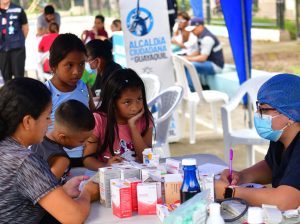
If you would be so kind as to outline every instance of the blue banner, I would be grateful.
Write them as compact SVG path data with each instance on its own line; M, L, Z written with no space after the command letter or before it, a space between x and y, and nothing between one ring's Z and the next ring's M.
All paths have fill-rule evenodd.
M251 77L251 35L252 13L252 0L221 0L221 5L225 21L229 35L230 42L239 79L241 85L246 79ZM249 76L248 78L246 74L246 68L248 63ZM246 58L245 50L248 53Z

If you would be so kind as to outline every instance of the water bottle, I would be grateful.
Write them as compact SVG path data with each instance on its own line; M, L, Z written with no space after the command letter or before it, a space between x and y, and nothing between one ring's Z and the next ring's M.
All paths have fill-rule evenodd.
M216 203L211 203L209 206L209 216L207 220L206 224L223 224L225 223L224 220L221 215L220 210L220 204Z
M194 196L196 194L200 192L201 192L200 186L197 178L196 171L197 170L196 163L196 159L191 158L187 158L182 160L182 164L184 173L184 177L182 185L180 191L180 195L181 203L183 203Z

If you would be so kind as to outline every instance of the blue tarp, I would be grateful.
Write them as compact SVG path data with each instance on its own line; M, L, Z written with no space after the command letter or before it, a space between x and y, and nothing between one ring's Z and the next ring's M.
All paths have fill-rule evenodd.
M251 35L252 13L252 0L221 0L221 5L225 21L229 35L229 38L234 59L239 79L241 85L246 79L251 77L246 76L245 48L247 45L248 57L248 64L250 73L251 75ZM243 11L245 16L243 22ZM246 36L244 39L244 33Z

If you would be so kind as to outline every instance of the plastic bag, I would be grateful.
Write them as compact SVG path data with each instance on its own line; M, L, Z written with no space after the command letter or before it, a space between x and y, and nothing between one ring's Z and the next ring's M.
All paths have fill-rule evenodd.
M207 215L207 207L209 202L208 198L209 196L209 192L210 191L206 190L204 191L199 193L184 203L182 204L174 211L164 220L164 224L205 224L206 219Z

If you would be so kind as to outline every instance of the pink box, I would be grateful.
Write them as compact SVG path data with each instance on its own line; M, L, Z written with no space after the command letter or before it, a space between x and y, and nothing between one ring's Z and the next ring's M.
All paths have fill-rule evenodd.
M131 192L131 188L129 184L123 181L119 180L111 180L111 199L113 214L119 217L119 218L123 218L132 216L132 211Z
M159 182L153 182L149 183L139 183L137 186L138 209L138 214L141 215L149 215L156 214L156 204L161 204L162 202L161 187L161 183Z
M126 183L128 183L130 185L131 189L132 205L132 211L138 211L137 193L137 186L140 182L141 184L141 182L142 181L137 178L127 178L129 179L125 179Z

